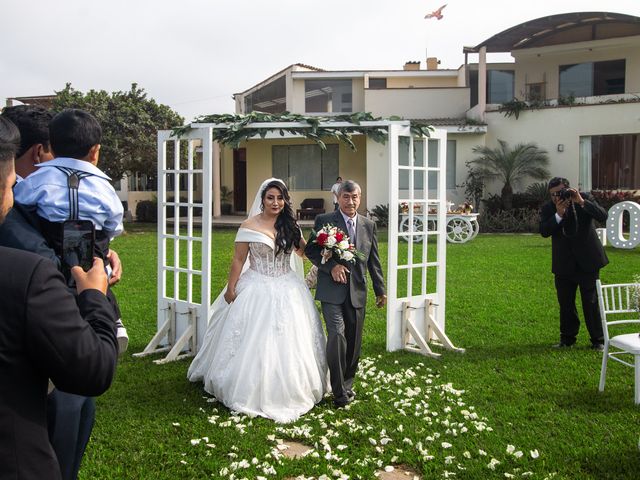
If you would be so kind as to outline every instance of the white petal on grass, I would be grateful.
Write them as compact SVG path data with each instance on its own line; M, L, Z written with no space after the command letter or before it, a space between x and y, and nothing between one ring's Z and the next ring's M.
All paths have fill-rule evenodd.
M452 447L452 444L451 444L447 442L442 442L441 444L442 448L447 449Z
M539 453L537 449L533 449L535 450L531 450L530 453L531 458L535 459L539 458Z

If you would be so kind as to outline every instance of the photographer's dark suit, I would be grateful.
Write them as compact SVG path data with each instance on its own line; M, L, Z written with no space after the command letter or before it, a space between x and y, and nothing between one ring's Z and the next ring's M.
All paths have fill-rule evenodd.
M68 291L63 278L53 263L32 253L0 247L0 479L60 479L61 475L56 456L49 442L47 427L47 389L49 377L61 390L84 395L99 395L108 388L115 372L118 350L115 332L115 315L106 297L98 290L85 290L76 298Z
M584 201L584 207L574 203L576 215L574 218L572 207L567 208L565 215L558 224L556 217L556 206L550 201L541 208L540 221L540 232L543 237L552 237L552 271L555 275L555 283L560 310L560 344L568 346L575 344L580 325L575 303L577 288L580 288L584 318L593 345L603 343L603 335L597 297L596 284L600 269L608 264L608 259L595 230L594 221L605 222L609 214L585 193L580 193Z
M338 263L332 258L322 265L321 247L309 241L304 253L318 269L316 297L322 304L323 315L327 328L327 357L333 394L335 399L344 399L352 387L358 364L367 296L366 269L370 274L376 296L385 295L384 281L379 257L375 223L363 216L357 214L356 229L356 249L364 255L364 260L357 260L355 264L344 262L350 272L346 284L334 282L330 271ZM339 209L332 213L316 216L314 230L317 231L325 225L330 224L347 233L347 228L343 217Z

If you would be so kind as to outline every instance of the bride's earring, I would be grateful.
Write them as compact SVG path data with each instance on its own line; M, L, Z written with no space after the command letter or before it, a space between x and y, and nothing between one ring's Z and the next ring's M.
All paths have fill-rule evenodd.
M261 203L260 208L261 211L264 212L264 203Z

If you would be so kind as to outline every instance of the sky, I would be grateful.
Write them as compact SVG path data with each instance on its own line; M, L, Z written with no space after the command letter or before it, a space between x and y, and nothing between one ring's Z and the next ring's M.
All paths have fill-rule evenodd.
M103 1L79 0L0 0L0 101L10 97L48 95L63 89L66 83L83 92L93 89L112 91L128 90L133 82L144 88L150 97L173 108L188 121L201 114L233 113L235 106L231 95L245 90L291 64L302 63L328 70L356 70L401 69L406 61L421 61L423 69L426 56L440 58L440 68L457 68L464 63L463 46L474 46L502 31L526 21L553 14L581 11L606 11L640 16L640 0L537 0L529 3L519 0L320 0L115 0ZM446 2L442 20L423 18ZM488 61L503 61L509 57L488 55Z

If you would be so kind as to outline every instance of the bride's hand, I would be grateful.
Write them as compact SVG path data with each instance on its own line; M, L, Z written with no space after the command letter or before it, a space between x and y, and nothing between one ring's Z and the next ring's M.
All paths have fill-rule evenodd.
M235 299L237 295L236 296L236 292L234 291L227 290L224 295L224 298L227 303L227 304L231 304Z

